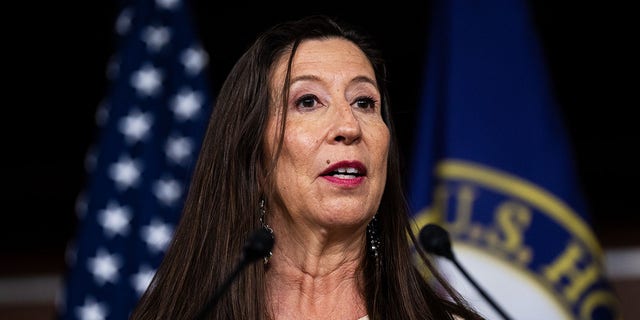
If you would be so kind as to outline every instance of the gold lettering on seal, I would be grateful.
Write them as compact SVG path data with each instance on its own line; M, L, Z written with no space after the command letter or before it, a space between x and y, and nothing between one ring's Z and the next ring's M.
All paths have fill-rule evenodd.
M580 269L577 265L580 260L586 256L584 250L576 241L571 241L560 256L548 266L542 269L544 277L552 283L560 284L560 280L564 277L569 281L562 291L563 295L572 303L576 302L579 297L583 294L585 290L597 280L599 273L598 266L593 262Z
M592 315L595 309L601 306L607 309L612 310L616 310L618 313L619 307L617 300L617 297L613 295L610 291L602 290L596 290L588 294L583 301L580 306L580 319L592 319ZM622 319L622 314L616 313L613 319Z
M473 206L475 198L475 190L471 185L467 185L463 184L458 189L456 193L456 203L454 217L450 227L450 231L455 234L463 232L469 228L471 223L471 218L473 211Z
M508 200L501 203L495 211L495 220L496 230L487 233L487 243L492 247L497 248L510 256L515 258L521 264L528 264L532 258L532 251L528 246L524 245L524 231L530 224L532 217L532 213L530 208L519 202Z
M438 184L434 191L434 197L433 206L434 214L439 221L442 222L446 221L445 217L447 210L447 200L449 192L445 184Z

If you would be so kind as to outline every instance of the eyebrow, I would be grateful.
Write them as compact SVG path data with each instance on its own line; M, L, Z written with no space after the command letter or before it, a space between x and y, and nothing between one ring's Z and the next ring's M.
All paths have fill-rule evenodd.
M293 84L300 81L320 81L322 80L318 77L314 75L300 75L302 76L298 76L291 79L291 84ZM352 83L368 83L376 87L377 87L376 81L366 76L361 75L354 78L351 82Z

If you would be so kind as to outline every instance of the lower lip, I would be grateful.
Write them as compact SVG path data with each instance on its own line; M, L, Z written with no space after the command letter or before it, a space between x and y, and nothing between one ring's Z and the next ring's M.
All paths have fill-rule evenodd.
M363 183L365 177L363 176L347 179L339 178L332 176L323 176L324 180L325 179L333 184L338 185L344 187L355 187Z

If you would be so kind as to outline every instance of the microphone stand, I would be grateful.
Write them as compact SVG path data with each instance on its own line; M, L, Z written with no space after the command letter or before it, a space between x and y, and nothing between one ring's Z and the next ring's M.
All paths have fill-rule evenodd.
M251 235L244 247L243 255L241 257L240 261L221 285L217 288L215 292L207 301L203 309L198 314L194 319L203 319L217 303L223 294L239 274L249 263L268 255L273 246L274 242L272 234L263 228L260 228Z
M239 274L245 267L248 264L246 259L243 258L237 265L234 269L221 285L222 286L218 287L213 296L209 299L205 305L205 308L203 308L195 319L203 319L209 312L217 303L222 295Z
M458 261L455 256L451 247L451 243L448 232L443 228L435 224L427 224L421 229L419 236L420 243L427 252L430 252L444 257L451 261L464 276L491 306L501 315L503 319L508 320L512 319L489 295L468 273Z
M454 264L461 272L465 277L482 296L505 320L512 320L506 313L482 288L468 273L462 266L454 256L448 259L454 263Z

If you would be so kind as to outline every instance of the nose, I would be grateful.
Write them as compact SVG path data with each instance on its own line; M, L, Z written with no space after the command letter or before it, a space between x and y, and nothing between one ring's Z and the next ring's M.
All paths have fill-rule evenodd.
M359 141L362 135L360 123L350 105L337 107L333 119L332 131L329 137L333 143L343 143L349 145Z

